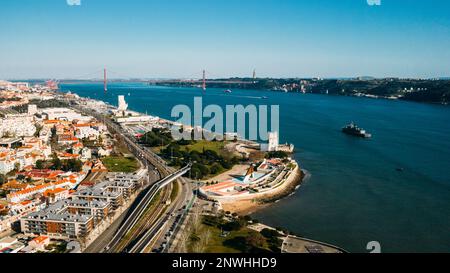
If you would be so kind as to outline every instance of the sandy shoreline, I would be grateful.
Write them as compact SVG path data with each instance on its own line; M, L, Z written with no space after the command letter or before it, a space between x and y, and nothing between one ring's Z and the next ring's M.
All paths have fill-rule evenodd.
M287 180L287 181L274 191L266 196L258 197L258 198L235 200L229 202L221 201L221 204L224 211L229 211L232 213L236 213L240 215L247 215L268 207L276 201L288 196L295 191L297 187L303 182L304 177L304 173L298 165L296 168Z

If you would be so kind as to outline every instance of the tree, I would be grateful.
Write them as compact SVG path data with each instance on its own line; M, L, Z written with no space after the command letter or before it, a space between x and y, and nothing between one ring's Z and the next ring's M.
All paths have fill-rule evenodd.
M260 231L261 235L263 235L265 237L270 239L271 238L276 238L282 235L276 230L266 228Z
M82 169L83 164L80 160L74 159L70 159L63 162L63 167L61 168L65 171L80 172Z
M23 175L21 174L17 176L17 180L22 181L23 181L27 178Z
M61 161L56 154L53 154L53 157L51 162L52 164L52 169L55 170L60 170L62 167L62 163Z
M245 225L246 223L244 221L238 220L234 220L230 222L228 222L222 225L222 228L227 231L238 231L242 229Z
M251 232L245 239L246 244L248 248L248 250L251 250L255 248L261 248L264 246L265 242L265 238L259 233L255 232Z
M1 174L0 175L0 186L4 184L4 182L5 184L7 180L5 176Z
M231 169L233 166L231 162L230 162L226 159L222 159L220 163L224 169Z
M210 168L211 175L212 174L217 174L221 172L222 172L223 168L221 164L220 166L220 164L216 162L216 163L213 164Z
M289 157L289 154L283 151L273 151L275 152L271 152L267 153L266 159L267 158L279 158L283 159Z
M290 234L289 230L285 229L287 228L280 227L276 227L276 230L282 232L286 234Z
M206 166L202 164L196 164L198 163L194 164L197 168L201 171L202 177L206 176L210 174L210 169Z
M195 151L191 151L189 155L189 156L191 160L191 161L196 162L201 162L202 160L199 152Z
M35 128L36 126L36 131L34 135L35 137L39 137L40 133L42 130L43 126L41 125L36 125Z
M40 170L44 169L44 161L41 160L37 160L36 163L36 168Z
M221 158L216 151L210 150L205 150L204 146L203 148L203 153L204 157L205 157L209 160L213 161L218 160Z
M60 242L60 243L56 245L55 250L56 253L63 253L67 252L67 244L69 243L65 242Z
M173 140L171 134L172 133L168 130L156 128L155 127L152 131L148 132L141 138L141 142L146 145L153 147L165 146L169 144Z
M190 175L192 178L193 179L201 179L202 177L202 173L200 169L192 167L190 171Z

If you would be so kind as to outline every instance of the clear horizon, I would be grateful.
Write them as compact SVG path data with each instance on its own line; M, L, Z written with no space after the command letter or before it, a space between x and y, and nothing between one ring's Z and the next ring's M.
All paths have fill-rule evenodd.
M251 77L254 68L260 78L352 78L366 75L377 78L395 77L402 78L446 78L450 76L450 3L444 0L428 1L382 0L380 6L369 6L366 0L320 1L231 0L161 1L132 0L128 1L81 0L81 6L69 6L65 0L4 0L0 12L0 26L3 38L0 44L0 79L83 79L101 78L102 67L107 67L111 78L200 78L203 69L207 70L207 78Z
M450 80L450 76L434 77L427 78L413 77L382 77L360 76L355 76L353 77L331 77L319 78L325 80L337 80L354 79L368 77L375 80L380 80L393 78L397 78L401 80ZM0 78L0 80L11 81L15 82L20 81L34 81L55 80L64 82L65 81L84 81L104 83L102 78L86 78L82 79L66 78L57 78L43 77L41 78L14 78L4 79ZM199 77L195 78L190 78L162 77L154 78L148 77L132 77L128 78L109 78L108 80L109 82L120 81L140 81L163 80L202 80ZM306 79L304 80L313 79L317 79L317 77L269 77L257 77L260 79ZM224 79L233 78L245 78L243 77L230 76L228 77L223 77ZM208 80L217 80L222 78L208 78Z

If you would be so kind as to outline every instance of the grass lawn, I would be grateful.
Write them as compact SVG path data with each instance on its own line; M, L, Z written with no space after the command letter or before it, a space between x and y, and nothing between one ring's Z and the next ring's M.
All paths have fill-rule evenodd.
M131 173L136 171L139 169L139 165L138 161L134 158L116 157L107 157L102 159L102 161L109 172L118 172Z
M225 241L234 239L238 237L247 237L250 232L250 230L245 228L239 231L234 231L230 233L227 237L220 237L221 233L220 229L216 228L208 227L211 231L212 236L209 244L206 249L205 253L242 253L242 250L240 250L229 245L224 245Z
M233 243L241 239L246 237L253 231L247 228L244 228L238 231L233 231L226 237L221 237L221 231L219 228L205 225L202 225L201 232L206 232L208 229L211 233L211 237L208 244L205 249L204 253L241 253L245 252L241 248L242 246L238 243Z
M209 141L201 140L203 141L199 141L194 144L185 146L182 146L181 149L182 150L196 151L202 153L204 149L205 150L211 150L223 155L225 152L224 148L226 144L226 142L213 141Z

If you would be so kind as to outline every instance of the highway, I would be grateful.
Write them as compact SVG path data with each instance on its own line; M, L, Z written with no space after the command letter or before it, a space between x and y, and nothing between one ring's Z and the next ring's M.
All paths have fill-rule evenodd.
M126 252L135 245L136 241L140 239L143 234L154 225L154 224L159 218L164 217L164 213L169 207L168 203L171 199L171 195L173 188L171 183L168 186L160 190L158 196L159 194L158 203L152 202L146 210L143 216L139 220L135 226L122 239L118 245L114 252Z
M153 246L163 242L166 243L161 237L165 237L164 236L181 217L184 211L181 207L185 206L192 197L192 190L189 183L186 182L184 178L180 178L179 185L186 189L181 191L181 196L178 196L174 203L165 214L164 217L160 217L147 231L140 239L129 251L131 253L142 253L152 251Z
M189 165L176 172L162 179L153 185L139 202L135 208L131 211L114 236L110 243L106 246L105 250L106 252L113 251L123 237L132 229L142 216L149 205L160 189L161 189L177 179L189 171L192 165Z
M134 136L128 134L118 125L101 114L83 107L74 107L84 113L104 122L111 133L115 134L124 141L130 151L148 167L150 174L153 169L157 171L162 179L156 182L150 183L142 192L143 197L137 198L135 202L127 212L119 218L120 220L113 223L110 229L107 230L105 236L100 236L101 238L95 241L95 246L89 249L95 249L99 252L110 252L114 251L124 236L136 225L159 190L165 187L185 174L190 170L191 164L175 172L167 166L164 160L150 150L143 147L138 144ZM149 229L157 229L162 221L160 219ZM175 210L176 206L172 206L171 211ZM149 231L143 236L148 235ZM104 248L105 242L108 242Z

